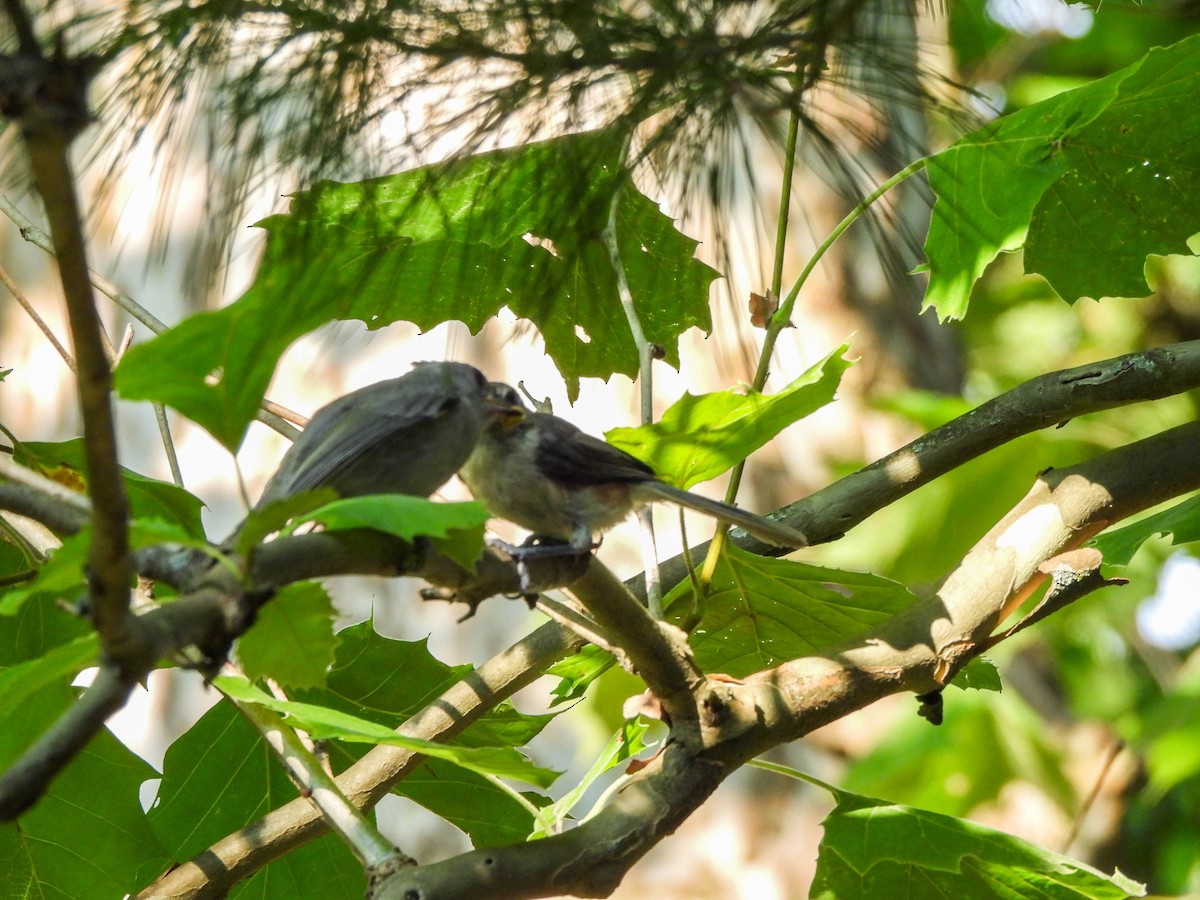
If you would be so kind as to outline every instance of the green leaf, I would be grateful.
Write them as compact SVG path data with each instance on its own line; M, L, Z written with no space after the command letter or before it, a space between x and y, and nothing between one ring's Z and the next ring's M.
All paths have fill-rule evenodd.
M66 537L60 547L52 551L46 563L37 569L33 579L16 585L0 593L0 616L14 615L31 596L43 594L72 603L86 595L87 585L84 573L87 564L91 538L91 526L85 526L79 533ZM155 520L134 519L130 524L129 537L131 547L135 548L170 542L208 547L207 543L192 536L177 523Z
M33 580L18 585L0 595L0 616L7 616L15 614L29 598L37 594L44 594L72 603L85 593L87 587L82 571L87 560L90 541L90 528L86 527L80 533L65 538L62 545L50 553L47 562L39 568Z
M432 702L449 687L470 673L471 666L449 666L430 655L426 640L410 642L391 639L378 634L371 621L367 620L339 631L334 665L327 678L327 691L298 691L294 698L368 716L393 728Z
M0 869L4 874L5 896L71 898L75 900L106 900L131 894L139 887L147 871L165 869L169 858L153 833L139 801L140 785L158 774L103 728L52 782L42 799L16 822L0 824Z
M1145 895L1143 887L1119 875L1108 876L1083 864L971 822L839 791L837 806L824 821L825 832L810 896L815 900L858 900L862 898L942 897L1001 898L1008 900L1031 897L1059 900L1105 900Z
M484 526L490 514L482 504L476 502L440 503L425 498L396 494L357 496L335 501L301 516L301 521L319 521L330 531L369 528L387 533L408 541L420 536L431 537L436 549L470 569L478 559L483 547Z
M1171 535L1173 546L1200 540L1200 494L1160 512L1153 514L1121 528L1105 532L1091 542L1101 551L1105 564L1127 566L1136 552L1145 541L1157 535Z
M354 714L365 714L375 721L393 728L432 703L453 684L469 677L473 667L465 665L451 667L433 657L428 650L427 641L409 642L391 639L378 634L369 620L340 631L335 663L327 679L328 689L297 692L296 699ZM455 743L471 747L515 747L529 742L554 718L554 714L534 716L520 713L507 701L498 704L456 737Z
M337 612L327 592L317 582L297 582L283 587L259 610L254 625L238 640L237 655L247 676L252 679L267 676L287 686L318 686L324 684L328 668L332 664L337 640L333 628Z
M83 669L96 664L98 653L98 640L93 633L50 649L43 655L0 669L0 723L7 723L5 736L0 739L0 762L12 761L27 745L24 739L36 737L36 731L28 735L20 723L29 719L30 704L36 704L38 693L47 688L68 686ZM23 734L18 738L12 733L15 728Z
M601 675L612 667L615 661L612 654L592 644L587 644L578 653L557 662L546 670L547 675L558 677L560 681L551 692L553 699L552 706L580 699L590 685Z
M1100 115L1072 127L1062 136L1058 147L1069 168L1045 193L1034 210L1025 252L1025 271L1043 275L1059 295L1070 302L1082 297L1143 297L1150 293L1143 270L1149 254L1191 254L1186 241L1200 230L1200 115L1194 100L1200 90L1200 35L1148 53L1144 59L1122 71L1117 94Z
M356 743L381 744L401 747L433 757L446 760L481 774L510 778L547 788L561 773L533 765L512 747L470 747L454 746L403 736L383 725L333 709L306 703L278 700L260 691L244 680L220 675L214 682L222 691L240 702L261 705L284 716L288 724L307 732L316 740L335 739Z
M842 357L849 347L843 345L773 396L753 392L719 392L697 396L687 393L667 410L658 422L636 428L616 428L605 435L611 443L647 462L663 480L685 489L720 475L767 443L786 427L831 402L842 375L852 363Z
M329 834L290 850L248 879L235 885L228 895L231 900L292 900L309 897L325 900L359 900L367 894L367 884L362 865L344 843L335 835Z
M820 652L883 622L912 603L915 599L904 586L869 573L856 573L823 568L792 561L760 557L727 545L717 566L701 619L690 638L698 663L707 672L722 672L738 678L789 660ZM685 580L664 599L673 616L690 606L691 585Z
M324 183L293 197L289 214L264 221L270 237L255 282L239 300L218 311L201 313L126 353L116 371L116 384L123 397L164 401L203 426L231 450L237 447L264 394L279 355L296 338L331 320L358 318L374 329L404 319L426 330L454 316L476 332L505 305L537 326L575 398L580 377L637 373L637 353L616 289L615 278L599 236L607 223L611 198L618 189L617 241L646 338L667 348L667 361L677 365L678 335L693 326L709 329L708 288L716 273L692 257L697 243L679 233L653 202L639 194L618 165L622 142L610 132L591 132L489 153L356 184Z
M256 820L267 812L299 796L297 790L253 727L227 702L218 702L168 748L164 761L162 783L148 816L155 833L177 863L189 859L222 837Z
M928 161L929 182L937 198L926 246L931 275L925 303L947 318L964 316L972 287L998 253L1026 247L1026 270L1044 275L1056 292L1071 302L1082 296L1144 296L1148 291L1142 271L1148 254L1186 253L1186 240L1200 229L1200 116L1193 99L1200 86L1200 38L1193 37L1167 48L1151 50L1142 60L1107 77L1006 116L970 135Z
M16 614L9 616L0 616L0 667L7 667L29 660L34 660L55 648L94 634L93 629L84 620L61 608L53 598L47 595L41 595L22 605Z
M998 692L1002 690L1002 683L998 669L991 661L983 657L976 657L958 672L951 682L952 686L965 690L969 689Z
M426 640L409 642L387 638L377 633L369 620L340 631L335 663L327 679L327 691L299 691L294 698L356 714L364 713L376 721L395 727L433 702L452 685L468 677L473 669L470 665L449 666L429 654ZM458 736L457 741L473 746L517 746L526 743L538 734L554 716L521 714L507 701L497 705Z
M205 536L201 518L202 500L176 485L147 477L122 467L121 471L124 479L132 516L136 518L157 519L181 526L186 534L193 539L202 540ZM21 442L14 457L17 462L35 469L55 480L81 491L86 488L83 439L77 438L59 443Z
M534 820L532 813L508 791L481 775L441 760L431 759L406 777L393 788L393 792L410 799L449 822L469 836L474 847L479 848L508 845L524 841L533 830ZM549 802L544 796L530 793L524 796L536 804Z
M544 837L558 832L562 823L576 806L590 787L601 775L645 749L644 739L648 726L637 718L625 721L620 729L610 737L588 771L573 788L552 804L540 810L532 837Z
M245 554L270 534L281 531L291 519L302 516L338 499L335 489L325 487L288 496L251 510L238 529L235 545L236 553Z

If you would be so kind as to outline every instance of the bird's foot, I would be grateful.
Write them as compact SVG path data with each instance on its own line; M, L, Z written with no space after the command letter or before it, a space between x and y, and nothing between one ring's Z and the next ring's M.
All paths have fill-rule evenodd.
M572 542L540 535L529 535L521 545L516 545L497 538L490 538L485 542L491 547L502 551L516 561L520 587L523 595L537 594L533 579L527 563L531 560L587 556L596 545L590 545L581 547Z

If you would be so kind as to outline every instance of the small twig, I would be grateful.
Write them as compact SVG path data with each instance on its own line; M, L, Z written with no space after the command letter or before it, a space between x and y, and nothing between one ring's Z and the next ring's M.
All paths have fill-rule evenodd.
M602 635L596 623L573 608L545 594L538 594L537 609L549 618L600 648L614 654L620 652L607 637Z
M58 339L49 326L41 317L31 303L5 269L0 266L0 281L5 285L16 300L58 353L72 372L76 372L76 365L70 354Z
M261 406L262 410L271 413L301 429L308 426L309 418L298 413L273 401L263 399Z
M154 333L159 334L167 330L168 326L139 304L112 282L93 270L89 270L89 276L93 285L102 293ZM0 192L0 211L16 224L23 239L50 254L55 255L54 247L49 235L35 224L16 207L7 196Z
M127 323L120 342L117 346L113 358L113 362L114 368L132 344L134 337L134 331L131 323Z
M1101 789L1113 765L1125 746L1124 742L1118 738L1113 740L1110 744L1100 769L1092 786L1077 812L1063 841L1059 852L1064 855L1068 854L1079 833L1084 820L1094 805L1099 795Z
M618 295L638 353L639 363L640 417L642 425L651 423L653 416L653 392L652 369L654 351L646 336L633 298L620 252L616 229L619 203L624 191L619 186L614 192L610 205L608 218L603 233L603 240L617 284ZM648 506L638 511L648 605L652 617L657 620L663 619L662 592L652 514Z
M768 322L757 369L751 386L753 390L761 392L765 386L774 349L781 331L790 326L793 311L801 289L821 259L843 233L877 200L898 184L925 168L925 160L921 159L900 170L857 204L830 233L811 256L786 297ZM702 579L707 583L711 578L726 536L726 529L719 529L711 544L702 572ZM726 501L732 503L736 497L744 467L740 462L732 471ZM777 245L775 271L778 281L771 288L777 297L780 293L782 274L782 247ZM795 145L789 130L789 147L794 157ZM781 199L781 205L786 206L791 200L788 192ZM786 232L780 229L778 239L786 238ZM798 124L794 113L790 128Z
M156 421L174 483L183 489L184 485L182 473L166 413L166 407L161 403L156 402L152 404L154 410Z

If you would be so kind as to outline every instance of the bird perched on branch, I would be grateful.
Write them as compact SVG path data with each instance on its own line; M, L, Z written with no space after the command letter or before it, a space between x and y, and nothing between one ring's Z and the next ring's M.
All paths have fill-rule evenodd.
M267 485L256 507L308 490L329 486L343 497L391 493L428 497L451 477L466 460L496 410L506 414L507 406L489 398L492 390L484 374L472 366L454 362L420 362L407 374L353 391L318 410L283 459L278 470Z
M734 524L773 546L798 548L808 545L804 535L790 527L743 510L663 483L646 463L555 416L527 410L516 391L508 385L493 383L488 390L497 411L459 473L473 494L495 514L528 529L536 536L567 540L567 544L503 548L522 558L570 553L583 555L593 548L593 536L617 524L636 508L648 502L669 501Z

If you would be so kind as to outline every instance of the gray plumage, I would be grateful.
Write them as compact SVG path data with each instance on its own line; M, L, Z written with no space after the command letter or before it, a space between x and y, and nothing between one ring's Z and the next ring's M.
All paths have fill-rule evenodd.
M505 385L493 385L493 393L508 396L511 414L498 417L486 428L459 474L471 491L493 514L507 519L539 535L570 540L572 552L584 552L591 547L593 536L612 527L645 502L668 500L741 527L763 541L779 547L806 547L806 537L792 528L738 508L667 485L644 462L554 416L526 411L515 392Z
M390 493L429 496L450 478L467 459L489 420L488 381L480 371L464 363L422 362L405 375L356 390L319 409L283 459L278 470L267 485L256 506L327 485L343 497Z

